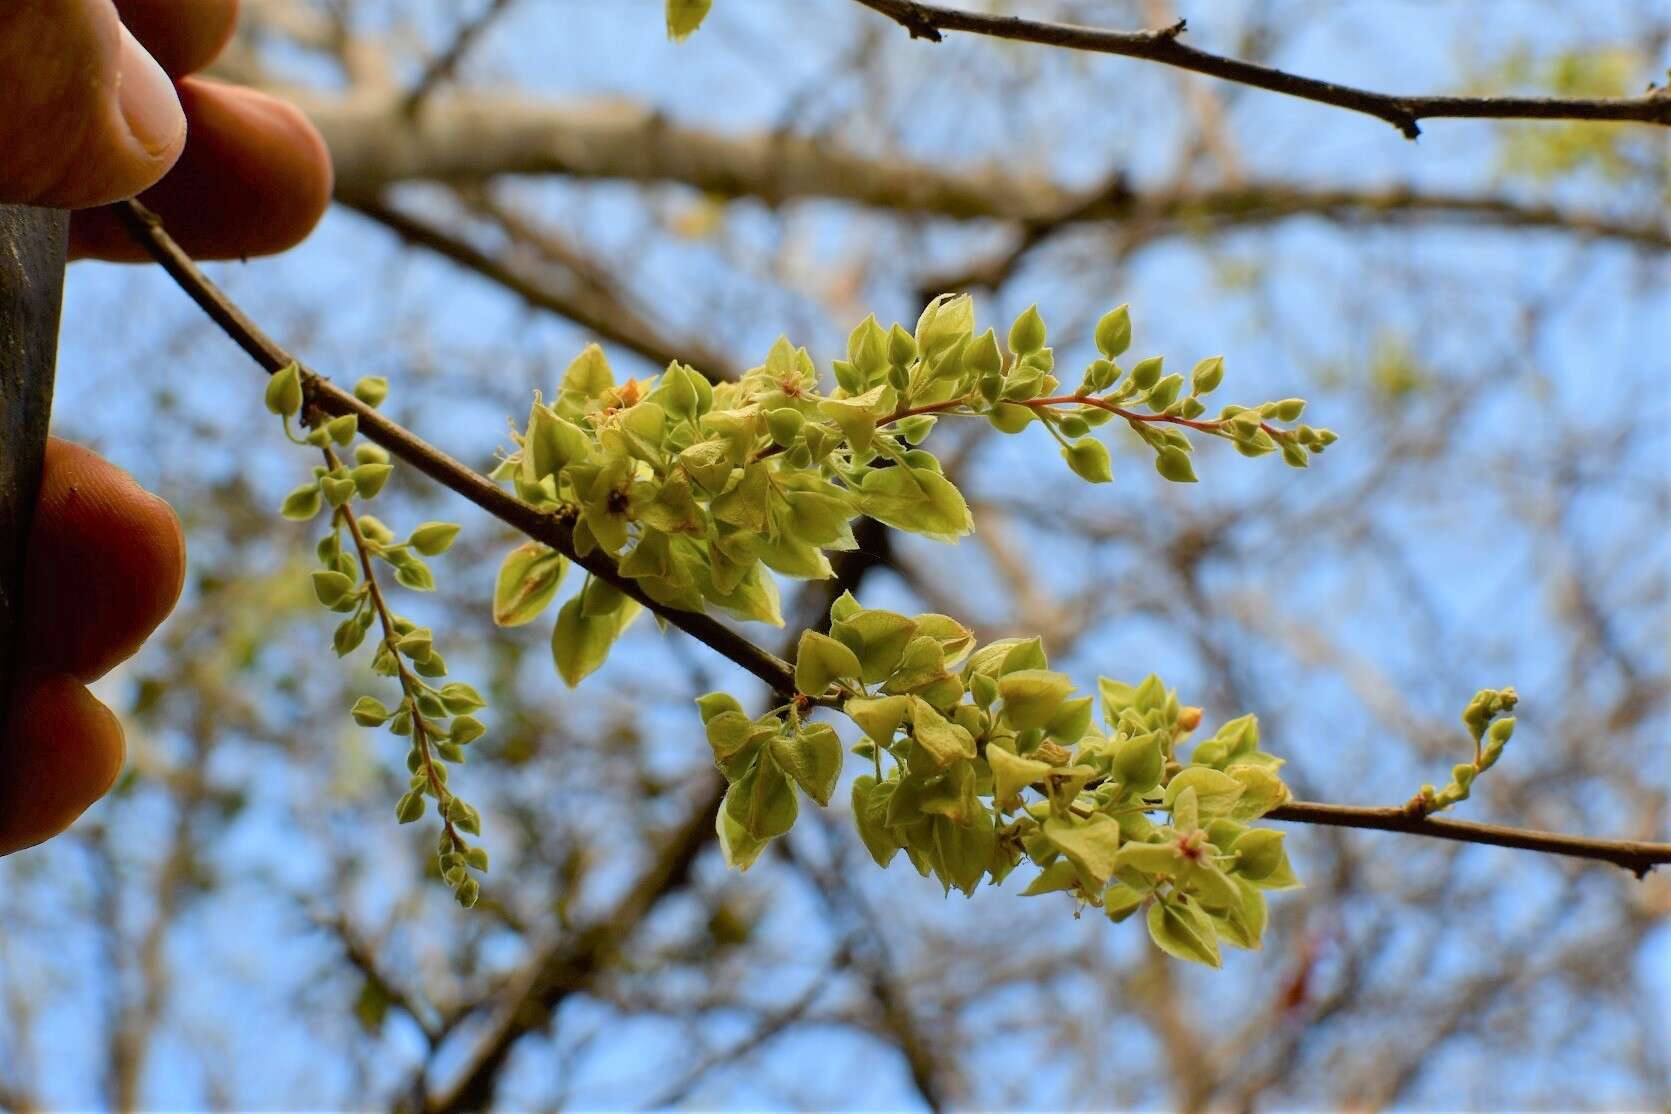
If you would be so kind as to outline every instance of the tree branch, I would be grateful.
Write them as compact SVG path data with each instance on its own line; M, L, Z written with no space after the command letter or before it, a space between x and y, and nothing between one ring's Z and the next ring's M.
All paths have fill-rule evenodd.
M311 371L303 370L308 402L333 415L356 414L362 435L533 540L549 545L783 694L794 693L794 673L790 664L705 614L670 609L650 599L606 554L596 550L581 559L572 544L571 522L561 516L537 510ZM1592 839L1464 822L1416 818L1398 808L1362 808L1294 802L1268 814L1274 819L1325 825L1378 829L1611 862L1643 876L1653 866L1671 863L1671 844ZM270 374L298 361L269 337L207 277L162 228L159 218L135 201L118 204L116 212L134 238L206 313Z
M632 578L623 576L613 560L599 549L580 557L573 544L571 520L534 508L309 369L265 333L208 278L164 230L157 216L135 201L118 204L115 211L131 234L225 333L270 374L296 362L302 369L307 402L334 416L355 414L362 434L391 453L526 536L556 550L780 692L794 692L793 667L708 615L669 608L649 598Z
M1143 59L1262 89L1373 116L1390 123L1411 140L1420 136L1419 119L1433 118L1551 119L1632 122L1671 125L1671 93L1660 87L1636 98L1574 98L1470 96L1396 96L1288 73L1278 69L1198 50L1179 41L1187 26L1184 20L1164 29L1136 32L1120 32L1070 24L970 12L916 0L855 0L901 24L913 37L941 41L943 31L958 31L1061 48Z
M401 116L398 101L383 95L326 96L311 90L284 89L318 127L332 152L338 197L352 202L370 198L397 182L481 183L504 175L558 175L574 179L676 183L719 198L751 198L771 207L810 198L846 201L874 209L963 221L992 220L1048 224L1154 219L1185 222L1185 228L1267 222L1308 215L1386 223L1429 217L1509 227L1577 232L1664 250L1671 244L1663 219L1638 222L1485 196L1400 188L1320 189L1274 179L1220 187L1138 191L1104 186L1088 194L1070 190L1042 175L1015 173L991 163L948 169L904 158L875 158L828 139L781 132L722 132L679 124L642 105L615 103L550 103L519 96L481 92L437 94L416 120Z
M512 262L487 253L457 234L404 212L380 198L338 198L346 206L388 229L410 245L424 248L508 290L530 306L560 315L602 338L622 346L663 367L675 359L688 363L713 381L736 379L739 373L729 360L696 342L676 343L667 339L630 307L587 285L568 292L528 274Z

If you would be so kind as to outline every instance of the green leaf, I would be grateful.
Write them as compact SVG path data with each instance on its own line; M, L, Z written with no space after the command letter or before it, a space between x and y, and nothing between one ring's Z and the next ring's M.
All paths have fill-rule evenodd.
M1043 779L1053 767L1044 762L1018 756L996 745L988 745L985 755L993 775L994 785L993 798L996 804L1006 802L1018 796L1022 789Z
M1043 669L1026 669L1006 674L998 679L999 692L1004 701L1004 715L1018 732L1045 726L1056 713L1065 699L1073 691L1073 684L1066 676Z
M942 294L931 300L919 318L915 332L919 351L925 359L931 359L952 347L957 341L970 335L973 327L973 300L968 294Z
M1073 891L1081 886L1081 874L1072 862L1064 858L1055 861L1044 867L1036 877L1021 891L1020 896L1034 896L1055 892Z
M1113 361L1129 347L1132 330L1128 305L1122 305L1102 316L1095 329L1095 342L1099 350L1106 359Z
M1098 813L1082 819L1077 817L1068 818L1052 816L1044 821L1041 829L1046 839L1068 857L1099 888L1111 879L1120 842L1119 824L1111 817Z
M1243 783L1225 773L1205 766L1191 766L1182 770L1168 783L1163 805L1169 809L1173 808L1181 794L1187 790L1194 790L1201 818L1210 819L1231 815L1231 810L1244 791Z
M893 411L897 396L893 388L885 383L851 399L829 399L818 403L820 412L831 419L842 429L858 463L867 460L878 421Z
M768 840L789 832L796 818L798 807L790 780L772 759L769 752L765 752L743 777L733 782L725 797L724 809L752 839Z
M604 353L596 343L587 345L566 369L561 386L563 390L575 392L587 398L597 398L613 387L614 377Z
M1109 450L1100 442L1092 438L1086 438L1061 447L1061 454L1072 470L1083 479L1091 483L1107 483L1113 480Z
M588 616L583 613L582 596L576 596L567 601L560 610L552 634L552 651L558 673L568 686L573 687L603 663L613 642L637 614L640 605L628 599L618 610L604 615Z
M1267 903L1263 893L1257 888L1243 879L1234 879L1241 896L1238 904L1222 913L1213 915L1211 919L1219 937L1227 943L1248 950L1256 950L1262 947L1262 938L1268 919Z
M1255 881L1267 879L1285 863L1284 833L1268 828L1254 828L1242 834L1226 850L1240 856L1233 867L1237 873Z
M1116 882L1105 891L1102 900L1105 913L1112 922L1119 923L1125 921L1139 908L1149 895L1146 891L1136 889L1122 882Z
M550 603L562 581L568 562L562 553L536 542L527 542L509 551L503 561L496 580L493 602L493 618L496 625L503 627L514 627L531 621Z
M863 775L855 779L851 796L851 805L857 830L867 850L880 867L887 867L899 850L901 845L886 824L889 805L898 783L894 781L879 782L871 775Z
M976 753L974 739L965 729L948 721L921 697L911 696L911 715L914 739L937 765L943 767L957 761L973 759Z
M952 541L973 531L973 523L967 504L958 489L943 476L923 468L877 468L866 475L860 486L859 507L863 513L888 525L937 540Z
M887 747L892 743L900 725L911 708L910 698L902 695L877 698L851 698L844 703L842 710L865 731L866 735L880 746Z
M1194 905L1162 900L1149 907L1147 923L1151 938L1164 951L1176 957L1216 968L1222 965L1213 927L1205 915Z
M858 679L862 671L858 657L850 647L829 636L810 629L802 633L797 650L795 664L795 682L797 690L811 697L821 696L838 678Z
M860 662L862 670L861 680L867 684L878 683L888 678L899 664L906 647L915 636L917 628L915 621L896 613L878 610L862 609L832 624L831 634L854 651Z
M801 788L807 795L821 806L827 806L839 777L843 760L843 749L840 739L830 725L823 723L807 724L792 737L776 736L769 742L770 751L777 763Z
M270 412L286 417L295 415L300 409L303 399L299 365L293 361L270 376L265 391L265 405Z
M1285 803L1289 798L1288 789L1277 774L1262 766L1240 763L1229 766L1226 773L1243 786L1243 791L1234 804L1229 814L1232 819L1243 821L1257 819Z
M716 830L724 861L727 866L740 872L745 871L757 860L769 841L750 836L740 823L733 818L725 808L720 808L716 820Z

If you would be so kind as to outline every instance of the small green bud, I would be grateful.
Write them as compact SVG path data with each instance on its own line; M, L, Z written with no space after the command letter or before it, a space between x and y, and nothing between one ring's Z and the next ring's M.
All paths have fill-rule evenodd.
M1224 366L1223 356L1214 356L1199 361L1192 370L1191 379L1191 394L1196 395L1206 394L1216 389L1222 381Z
M392 716L393 712L372 696L362 696L354 704L350 713L355 722L361 726L370 727L380 726Z
M464 908L471 908L478 902L480 894L480 886L475 878L466 878L454 891L457 902Z
M319 482L319 489L332 507L340 507L354 496L356 488L353 478L325 476ZM360 466L364 467L378 467L376 466Z
M1129 381L1138 391L1147 391L1153 388L1159 379L1163 368L1164 356L1152 356L1137 363L1131 370Z
M1095 342L1100 352L1109 360L1115 359L1129 347L1131 336L1131 325L1128 305L1122 305L1102 316L1095 329Z
M805 417L801 412L791 407L783 407L770 411L767 415L767 426L771 437L777 445L787 448L797 440L805 423Z
M355 383L353 393L357 399L368 406L378 407L388 394L388 380L384 377L376 376L362 378Z
M315 571L311 575L314 592L320 603L327 607L333 607L340 603L354 588L354 582L347 576L337 571Z
M321 506L321 493L318 481L300 486L288 494L281 505L280 511L282 516L288 519L302 521L310 519L316 515Z
M1150 393L1146 401L1151 410L1155 412L1162 412L1172 405L1182 385L1182 376L1173 373L1160 380Z
M999 402L987 415L992 425L1002 432L1010 434L1019 433L1033 420L1034 412L1030 407L1010 402Z
M354 458L357 464L387 464L390 460L390 454L380 446L370 442L362 442L354 448Z
M1046 328L1035 303L1017 317L1008 334L1008 346L1012 352L1022 356L1029 355L1043 348L1046 340Z
M963 355L963 365L965 370L979 377L996 374L1002 370L1002 359L994 329L989 328L969 344Z
M1061 452L1071 469L1082 478L1091 483L1106 483L1112 481L1111 461L1107 448L1098 440L1087 438L1062 447Z
M286 417L296 414L300 409L303 399L299 366L293 362L271 375L265 389L265 406L273 413Z
M1114 769L1121 782L1130 790L1141 793L1147 792L1157 786L1164 771L1165 759L1161 749L1161 739L1158 733L1153 732L1131 738L1120 744L1116 752Z
M345 446L352 441L357 432L357 416L353 414L347 414L332 419L325 423L324 428L331 439L340 446Z
M408 543L420 553L426 556L434 556L443 553L450 547L460 530L459 525L445 522L425 522L418 527L409 536Z
M1164 478L1173 482L1198 482L1188 453L1174 446L1168 445L1159 451L1155 459L1156 470Z
M1038 368L1024 364L1017 367L1005 380L1001 394L1004 399L1014 401L1026 401L1039 395L1044 385L1045 372Z
M1057 422L1058 431L1065 437L1071 440L1076 440L1088 435L1091 428L1090 424L1081 413L1069 413L1061 416Z
M486 728L476 717L469 715L460 715L453 719L449 729L448 735L452 742L461 746L467 745L485 734Z
M1283 847L1284 833L1268 828L1254 828L1240 835L1228 850L1240 856L1235 865L1236 872L1252 880L1260 880L1266 878L1281 866L1284 855Z
M883 373L888 365L888 336L881 328L873 315L869 315L850 334L848 342L848 360L858 373L857 389L849 388L851 393L862 393L869 381Z
M411 823L421 818L425 809L425 800L421 791L415 789L408 792L400 798L396 809L398 821L402 824Z
M1085 389L1090 392L1098 392L1108 389L1119 376L1118 366L1106 359L1099 359L1091 363L1087 368L1084 379Z
M359 465L350 471L352 487L362 498L369 499L375 497L380 491L393 470L392 465L371 463Z
M1273 408L1274 415L1277 419L1286 422L1298 421L1303 412L1306 404L1304 399L1290 398L1276 402Z
M916 339L896 321L889 332L888 353L889 362L895 367L906 367L915 360L917 353Z

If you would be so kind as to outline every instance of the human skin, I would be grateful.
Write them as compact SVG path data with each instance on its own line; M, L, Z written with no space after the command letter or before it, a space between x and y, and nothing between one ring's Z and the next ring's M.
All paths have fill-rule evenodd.
M0 0L0 202L71 208L70 256L134 262L145 258L104 205L135 195L162 216L172 236L197 258L238 258L281 251L304 238L330 201L331 167L323 141L298 110L271 96L193 75L215 58L233 33L237 0ZM120 722L85 687L133 654L173 607L185 580L185 546L174 511L124 472L85 448L54 438L49 441L25 564L18 667L0 736L0 855L31 846L63 831L115 782L125 747Z

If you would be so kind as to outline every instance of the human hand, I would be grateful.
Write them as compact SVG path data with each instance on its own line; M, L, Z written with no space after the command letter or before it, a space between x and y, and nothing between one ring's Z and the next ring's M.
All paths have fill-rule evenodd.
M270 95L193 75L222 50L237 18L235 0L9 0L0 6L0 83L6 110L0 113L0 201L83 210L72 217L71 256L136 261L146 258L110 213L93 207L136 195L163 218L172 236L198 259L243 257L282 251L310 232L329 202L332 181L328 154L321 139L299 110Z
M237 15L234 0L0 0L0 202L72 208L70 255L129 261L145 258L109 211L96 207L136 195L162 216L174 238L198 258L240 257L281 251L307 235L329 202L332 172L322 140L298 110L265 94L190 75L212 61L226 43ZM123 762L123 733L115 716L84 687L133 653L172 608L184 579L184 542L174 512L121 471L86 449L55 439L49 442L25 566L17 670L0 741L0 855L37 843L61 831L111 786Z

